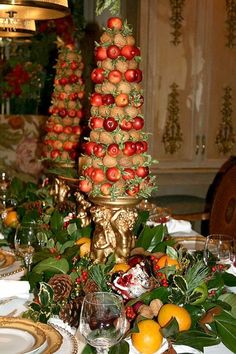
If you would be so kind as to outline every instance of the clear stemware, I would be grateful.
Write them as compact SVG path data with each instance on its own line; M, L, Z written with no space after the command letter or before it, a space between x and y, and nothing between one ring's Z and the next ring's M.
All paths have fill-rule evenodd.
M26 222L28 223L23 223L19 225L16 229L14 241L15 250L16 254L17 255L23 259L25 266L26 267L29 272L33 261L33 257L36 247L37 249L40 245L40 240L38 239L38 235L40 235L40 231L41 231L40 225L36 224L32 222Z
M206 240L204 250L204 259L206 264L210 263L212 261L218 263L224 264L231 265L234 259L234 239L232 236L223 234L211 234L206 237Z
M81 310L80 321L80 331L88 343L92 346L96 348L97 353L102 354L108 353L109 348L119 342L125 333L126 325L126 317L122 298L116 294L105 292L95 292L87 294L84 298Z

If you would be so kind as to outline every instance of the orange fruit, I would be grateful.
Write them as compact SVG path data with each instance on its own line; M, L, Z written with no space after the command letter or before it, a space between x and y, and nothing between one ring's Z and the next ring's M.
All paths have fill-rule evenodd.
M139 331L140 332L134 333L131 336L132 344L139 353L151 354L156 352L161 346L163 339L163 337L160 331L160 325L155 321L150 319L141 320L138 324L137 323Z
M117 265L116 263L110 272L113 273L121 271L126 272L130 269L130 266L126 263L118 263Z
M163 267L171 266L175 265L177 270L179 267L179 263L177 259L171 258L167 255L164 255L162 256L158 259L157 264L160 268L165 268Z
M174 317L178 323L179 327L179 331L182 331L189 330L191 326L191 317L188 311L184 308L174 304L166 304L161 307L161 308L158 314L158 323L159 323L161 327L163 327Z
M16 227L18 224L19 223L18 216L17 212L12 210L12 211L7 212L7 213L3 220L4 225L8 227Z
M74 243L79 246L80 246L80 257L84 257L86 255L90 253L91 243L91 239L87 237L83 237L79 239Z

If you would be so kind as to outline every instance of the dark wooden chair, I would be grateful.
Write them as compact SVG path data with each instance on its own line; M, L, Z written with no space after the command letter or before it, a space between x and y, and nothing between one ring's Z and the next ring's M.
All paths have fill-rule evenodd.
M232 235L236 240L236 156L231 156L222 166L216 175L208 191L206 198L206 204L204 212L188 214L176 214L173 210L173 217L177 219L196 221L200 220L206 222L202 233L205 235L212 233L222 233Z

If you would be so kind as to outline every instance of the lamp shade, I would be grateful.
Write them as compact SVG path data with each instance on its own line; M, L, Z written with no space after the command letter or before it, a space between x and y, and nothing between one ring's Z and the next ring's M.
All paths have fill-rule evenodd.
M26 20L44 20L60 18L65 16L69 14L68 1L66 0L4 0L0 2L0 18L12 18Z
M4 19L0 18L0 37L9 38L17 38L28 37L33 36L36 32L36 28L35 21L33 20L15 20L14 18L14 22L10 22L6 19Z

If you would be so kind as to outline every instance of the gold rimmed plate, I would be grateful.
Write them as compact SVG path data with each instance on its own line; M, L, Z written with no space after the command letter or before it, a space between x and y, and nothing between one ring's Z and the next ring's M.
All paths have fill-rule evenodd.
M185 248L190 252L198 251L202 251L204 249L205 243L205 237L200 235L195 235L197 236L178 236L174 237L174 240L179 244Z
M1 354L29 354L42 353L47 346L46 335L41 327L36 325L33 321L20 318L0 317L0 342Z
M56 352L61 346L63 341L63 337L55 328L50 325L41 323L38 323L38 326L43 330L46 335L47 343L47 347L45 348L43 353L46 354L51 354Z

